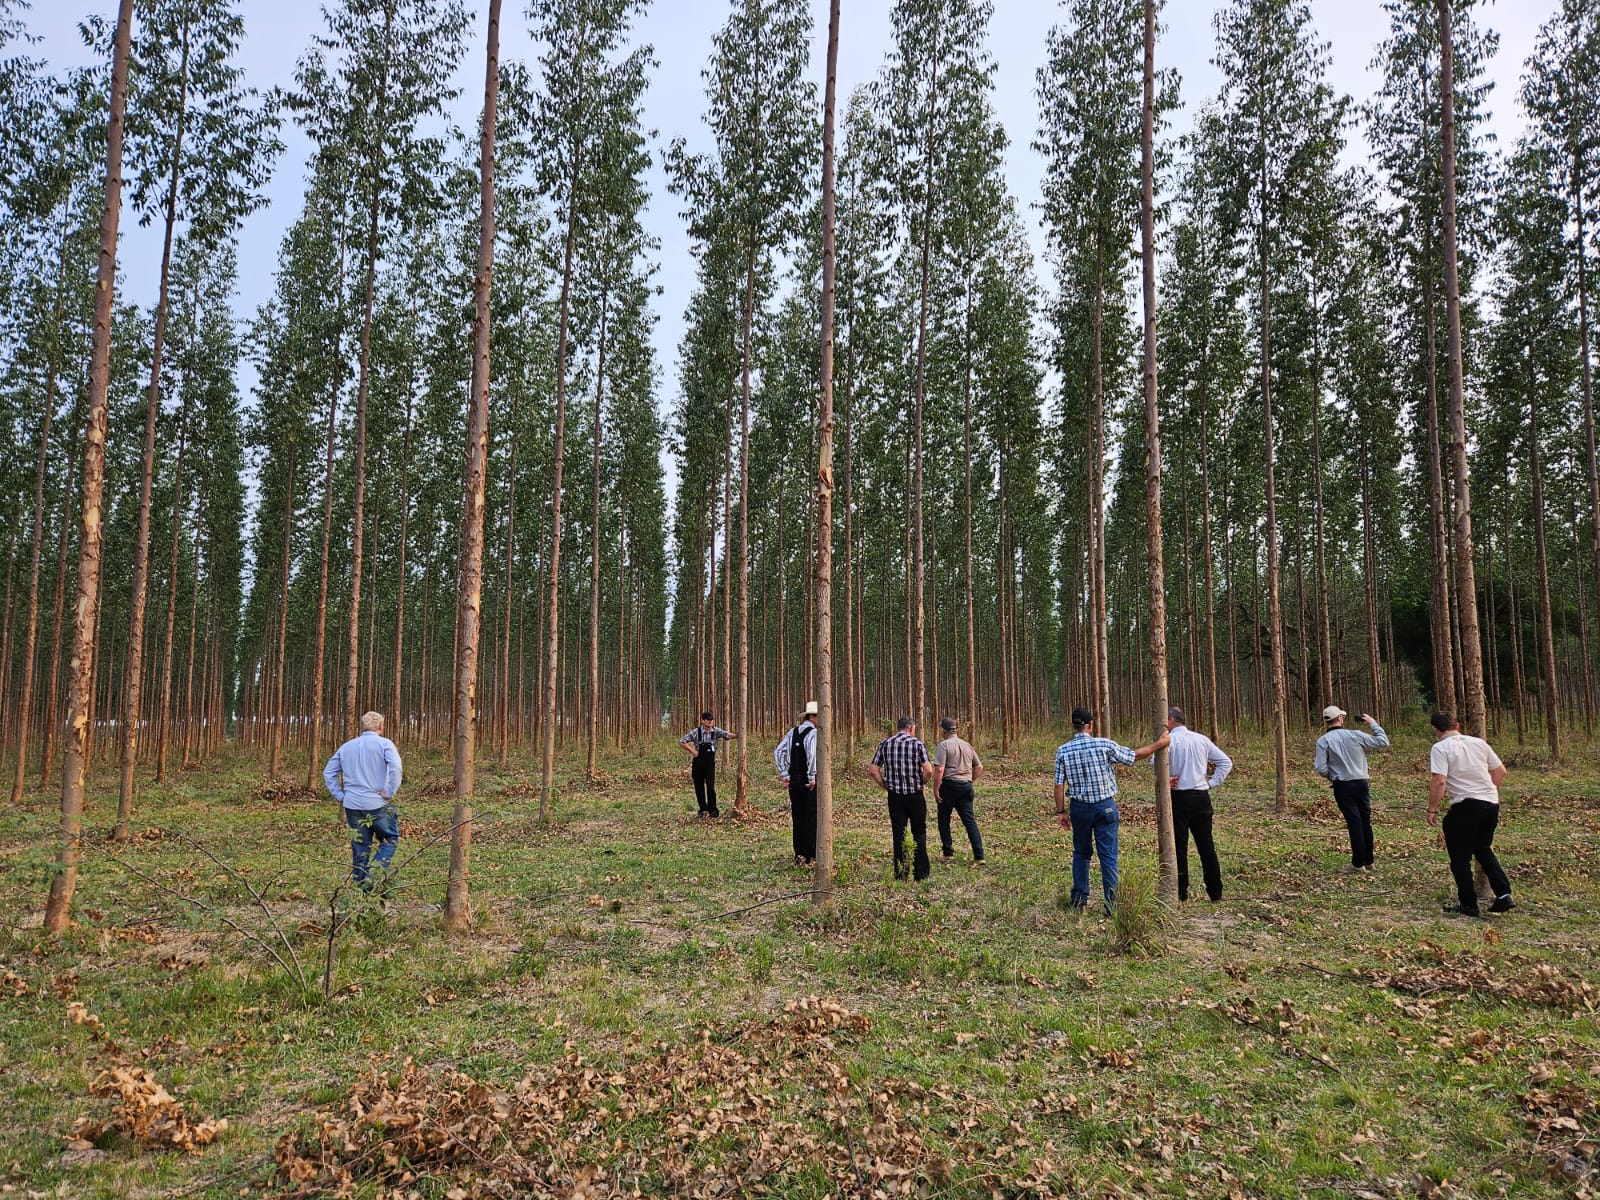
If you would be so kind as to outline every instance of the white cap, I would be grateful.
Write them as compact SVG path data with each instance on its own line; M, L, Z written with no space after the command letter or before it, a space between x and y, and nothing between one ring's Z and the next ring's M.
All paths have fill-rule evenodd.
M1327 706L1323 711L1323 717L1324 721L1330 723L1338 719L1348 715L1345 710L1337 706Z
M806 703L804 710L803 715L812 716L819 714L819 707L817 702L813 700Z

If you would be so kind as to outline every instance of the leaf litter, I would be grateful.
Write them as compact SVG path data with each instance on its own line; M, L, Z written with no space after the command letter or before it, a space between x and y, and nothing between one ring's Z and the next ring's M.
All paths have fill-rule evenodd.
M631 1052L621 1068L606 1068L572 1052L550 1064L535 1065L512 1087L498 1087L455 1070L405 1062L375 1065L339 1106L278 1140L275 1155L286 1196L351 1195L375 1185L379 1196L402 1195L419 1178L444 1179L457 1199L509 1196L602 1198L664 1193L698 1197L771 1194L820 1171L841 1194L888 1198L947 1187L959 1178L992 1183L1013 1195L1053 1195L1057 1169L1015 1122L954 1089L895 1079L858 1079L838 1053L867 1035L870 1020L829 999L812 996L789 1004L775 1017ZM998 1144L982 1145L969 1131L999 1123Z

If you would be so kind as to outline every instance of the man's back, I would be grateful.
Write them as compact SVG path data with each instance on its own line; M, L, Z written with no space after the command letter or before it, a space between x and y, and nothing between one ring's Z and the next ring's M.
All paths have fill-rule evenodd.
M975 748L956 734L939 741L935 752L934 764L943 769L942 778L947 781L969 783L973 781L974 768L981 764Z
M1219 787L1233 768L1232 760L1206 735L1193 730L1186 725L1176 725L1170 730L1169 771L1171 776L1179 781L1175 786L1180 789L1191 790ZM1215 766L1215 774L1208 779L1208 769Z
M392 800L402 784L402 767L397 748L392 741L374 731L367 731L343 744L331 757L324 772L324 778L331 792L347 808L359 810L379 809Z
M1373 722L1371 734L1359 730L1341 727L1328 730L1317 741L1314 770L1328 779L1346 781L1367 779L1369 775L1366 751L1388 747L1390 741L1380 726Z
M1102 803L1116 797L1117 787L1112 764L1132 765L1135 761L1135 752L1111 740L1080 732L1058 749L1056 760L1056 783L1065 786L1071 798L1087 803Z
M923 787L922 765L930 762L926 748L920 739L903 730L881 741L872 761L882 770L886 788L889 792L906 794L921 791Z

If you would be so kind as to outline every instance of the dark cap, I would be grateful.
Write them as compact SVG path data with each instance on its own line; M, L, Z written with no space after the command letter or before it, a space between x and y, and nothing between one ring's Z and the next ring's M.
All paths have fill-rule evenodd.
M952 717L945 717L940 720L939 726L942 731L949 732L954 732L957 727L956 719Z
M1092 711L1083 707L1075 707L1071 715L1071 721L1074 726L1080 728L1092 723L1095 719Z

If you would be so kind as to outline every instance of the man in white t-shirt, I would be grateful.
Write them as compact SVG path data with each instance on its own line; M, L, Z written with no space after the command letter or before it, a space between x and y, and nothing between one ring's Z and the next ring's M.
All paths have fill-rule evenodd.
M1499 816L1499 787L1508 772L1494 750L1483 739L1462 734L1452 713L1436 712L1430 717L1436 739L1430 753L1431 780L1427 811L1428 824L1437 824L1441 802L1448 798L1448 808L1442 827L1452 872L1458 889L1458 903L1444 907L1447 915L1481 916L1473 875L1474 857L1482 868L1496 896L1488 911L1502 914L1515 908L1508 878L1496 858L1492 843Z

